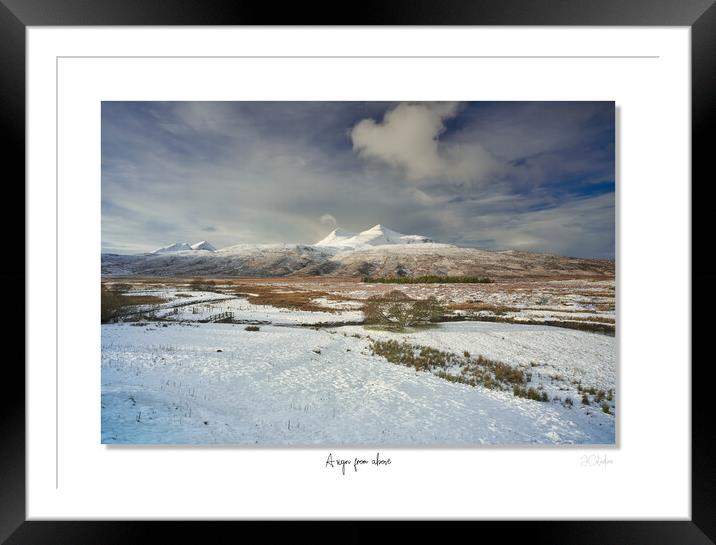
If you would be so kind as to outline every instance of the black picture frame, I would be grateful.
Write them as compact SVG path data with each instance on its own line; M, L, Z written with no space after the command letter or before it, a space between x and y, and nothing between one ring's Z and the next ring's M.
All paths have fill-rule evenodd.
M278 6L270 2L232 0L0 0L0 104L6 165L13 164L14 178L5 179L5 202L25 202L25 195L19 180L25 180L25 31L28 26L136 25L470 25L683 26L691 27L692 125L692 294L706 294L716 277L708 268L708 251L711 231L705 206L711 206L709 160L712 153L708 138L715 127L714 82L716 78L716 7L713 0L495 0L476 2L445 0L439 2L400 0L364 1L347 10L347 5L296 2ZM716 458L713 454L715 428L711 422L712 409L710 371L712 358L696 359L695 340L706 338L708 323L705 306L692 303L692 517L690 521L557 521L479 522L517 542L587 544L703 544L716 542ZM0 539L9 544L78 543L131 543L144 541L177 529L184 540L207 541L207 536L235 523L143 522L47 522L25 521L25 374L18 357L5 359L6 375L13 388L3 388L4 409L0 414ZM3 267L2 276L6 286L25 285L25 293L33 288L25 282L25 264L18 259L11 269ZM369 532L360 525L354 530L341 532L342 540L358 540ZM17 233L18 218L3 213L4 233ZM7 341L21 322L16 318L2 318ZM439 528L419 528L423 538L446 538ZM20 289L9 290L10 304L20 308ZM658 443L669 438L655 438L654 456L659 456Z

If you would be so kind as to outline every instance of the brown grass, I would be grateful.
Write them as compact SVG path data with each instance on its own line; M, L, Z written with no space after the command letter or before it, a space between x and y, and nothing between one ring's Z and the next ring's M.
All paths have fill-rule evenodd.
M167 300L159 296L145 295L131 296L120 290L127 288L118 288L114 285L113 289L109 289L106 285L101 285L101 322L106 323L114 321L132 312L134 307L142 305L156 305Z
M510 390L514 386L523 386L528 382L530 377L522 370L499 361L489 359L482 356L471 357L466 353L462 356L430 347L393 340L382 341L376 340L371 340L371 350L372 354L384 357L389 362L412 367L420 371L428 371L443 379L453 382L458 382L474 386L480 385L489 389ZM461 371L457 374L446 370L452 367L459 367ZM547 401L541 398L538 400Z
M151 295L131 295L125 294L126 303L131 306L138 305L150 305L159 304L164 302L168 299L162 297Z
M337 282L355 284L360 284L360 278L299 278L220 278L216 277L208 278L184 277L158 279L150 277L129 277L103 282L103 287L107 288L120 281L125 289L135 286L145 289L152 287L210 287L212 291L247 297L252 304L272 306L280 308L318 312L337 312L338 310L315 304L311 300L317 298L323 298L335 301L353 301L353 299L330 293L321 289L311 289L314 285L318 287L331 286ZM176 297L190 297L190 294L176 294Z
M318 297L334 301L351 301L360 303L366 292L359 277L296 277L273 278L219 277L204 278L202 282L211 283L211 291L244 296L252 303L294 310L316 311L333 313L341 311L311 302ZM455 285L446 292L443 285L437 285L434 291L421 292L422 296L429 294L438 295L440 300L445 301L448 310L459 310L471 312L492 312L494 316L475 316L471 319L512 322L513 318L504 314L526 310L498 303L492 303L476 300L450 303L451 289L455 289L459 297L487 295L499 293L516 295L517 299L530 297L535 293L548 293L558 300L565 294L584 294L599 310L610 310L614 308L613 293L602 290L585 291L585 283L610 281L614 278L600 276L592 278L581 276L571 281L563 276L537 278L520 278L500 279L492 284L471 284L468 292L464 286ZM121 277L103 279L103 286L133 287L142 289L163 288L185 289L197 281L197 277ZM514 323L532 323L614 334L614 320L610 317L570 317L565 321L514 320ZM383 291L371 288L367 294L378 295ZM543 306L535 310L550 310ZM571 312L568 308L558 312Z
M600 333L612 336L615 336L615 325L610 323L596 323L573 321L547 320L536 320L498 316L479 316L473 315L471 316L454 316L446 317L441 321L461 321L466 319L478 321L504 323L528 325L538 325L558 327L596 333Z
M286 287L254 284L255 285L236 285L237 290L231 292L235 295L247 297L249 302L256 305L263 305L295 310L318 312L328 312L333 313L339 310L315 304L312 300L318 298L324 298L336 301L349 301L350 299L321 291L294 289L288 290Z
M609 324L615 324L615 319L610 317L591 316L593 317L570 317L568 321L589 322L595 322Z
M488 311L498 315L504 314L508 312L516 312L520 309L503 305L497 305L488 303L476 302L465 302L461 303L455 303L447 305L449 310L462 310L479 312L480 311Z

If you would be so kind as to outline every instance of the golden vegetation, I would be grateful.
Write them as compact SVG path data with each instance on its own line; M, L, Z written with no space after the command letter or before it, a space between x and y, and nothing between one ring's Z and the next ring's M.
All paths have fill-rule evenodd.
M113 321L131 312L135 307L146 305L157 305L167 300L164 298L152 295L131 295L127 293L129 286L122 284L116 284L112 285L102 284L101 289L101 323L107 323Z

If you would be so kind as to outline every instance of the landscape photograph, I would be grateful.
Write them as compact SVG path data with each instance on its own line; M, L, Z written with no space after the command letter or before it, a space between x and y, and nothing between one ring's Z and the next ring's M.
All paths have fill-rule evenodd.
M101 400L101 444L418 447L615 445L618 398L615 214L615 107L612 101L340 102L170 102L104 101L101 113Z

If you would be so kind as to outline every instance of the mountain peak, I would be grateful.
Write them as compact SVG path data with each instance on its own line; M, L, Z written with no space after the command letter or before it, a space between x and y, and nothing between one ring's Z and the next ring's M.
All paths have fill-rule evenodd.
M315 244L315 246L339 246L347 240L355 236L355 233L340 228L336 228L324 238Z
M330 234L337 236L353 236L356 234L354 233L349 231L341 228L335 228Z
M194 250L199 250L212 251L210 252L216 251L216 249L212 244L205 240L204 240L191 245L191 249Z
M204 240L191 245L185 242L177 242L168 246L162 247L155 250L150 253L157 254L179 252L202 250L214 252L216 249L212 244Z
M185 251L191 251L192 249L190 245L184 242L177 242L168 246L159 248L151 252L157 254L160 253L167 253Z
M419 243L429 243L434 241L422 235L405 235L387 228L381 224L377 224L372 227L357 234L341 229L335 229L326 237L315 245L339 248L352 249L363 247L391 245L401 245Z

